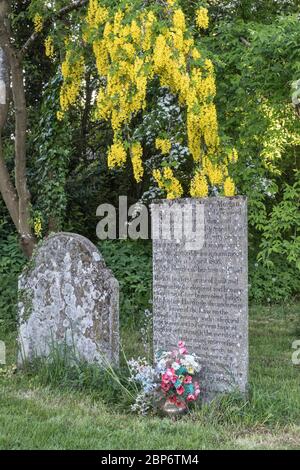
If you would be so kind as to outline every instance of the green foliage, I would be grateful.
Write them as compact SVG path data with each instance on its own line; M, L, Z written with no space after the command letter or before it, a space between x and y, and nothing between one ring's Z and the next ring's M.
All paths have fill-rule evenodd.
M7 330L15 327L17 319L16 314L17 296L18 298L17 289L18 277L26 261L20 249L17 237L18 236L10 234L7 238L8 239L0 240L0 251L1 255L0 260L0 284L1 288L0 305L0 326L1 330Z
M256 262L250 265L251 291L250 291L252 299L259 303L270 302L278 302L286 300L296 294L299 294L300 286L300 187L299 172L297 172L297 181L292 185L285 184L282 200L278 204L274 205L269 214L267 223L262 226L262 238Z
M300 121L291 103L291 85L299 76L300 52L298 46L300 42L299 21L296 15L274 18L271 24L247 22L235 19L230 21L221 21L216 24L214 34L205 39L207 46L214 53L217 71L219 120L223 137L234 142L239 152L239 160L232 170L239 194L246 194L248 199L249 239L251 291L251 300L277 302L299 292L299 261L300 256L299 235L299 173ZM263 296L263 286L266 282L265 300ZM277 279L276 284L271 279Z
M152 279L152 270L151 243L148 242L124 240L108 241L102 242L99 246L100 250L104 257L107 265L112 271L114 275L118 280L120 285L120 305L121 325L139 326L144 310L150 307L152 295L151 291Z
M42 226L44 234L50 231L56 231L61 230L65 217L67 202L67 196L65 190L68 164L72 150L71 140L72 132L70 124L66 122L62 124L57 121L56 116L58 96L58 88L60 84L60 80L59 76L55 76L49 83L44 91L38 124L35 130L34 149L35 157L32 172L31 186L34 188L33 194L34 204L34 213L41 214L42 218Z
M282 200L276 205L272 209L269 215L269 220L263 230L263 235L258 259L263 261L266 266L274 266L272 259L275 256L281 256L289 264L295 264L300 273L300 171L297 171L297 181L292 185L285 184Z
M209 10L214 19L233 19L240 18L246 21L258 21L262 23L270 23L276 16L284 14L297 12L299 5L299 0L282 0L278 1L270 0L213 0L207 0L209 6Z
M294 265L287 262L286 258L282 256L276 256L273 260L271 266L265 266L262 262L258 262L254 259L251 259L249 265L249 280L250 284L249 299L257 304L262 304L281 303L289 300L299 293L300 279L300 270L296 270Z

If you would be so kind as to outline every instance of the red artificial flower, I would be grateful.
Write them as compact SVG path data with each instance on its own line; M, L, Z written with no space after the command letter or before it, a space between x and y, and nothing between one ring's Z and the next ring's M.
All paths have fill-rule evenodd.
M189 394L187 397L187 401L195 401L196 397L194 394Z
M187 384L191 384L192 382L192 376L189 376L189 375L184 378L184 383Z
M176 391L178 395L182 395L184 392L185 391L183 386L181 384L176 390Z

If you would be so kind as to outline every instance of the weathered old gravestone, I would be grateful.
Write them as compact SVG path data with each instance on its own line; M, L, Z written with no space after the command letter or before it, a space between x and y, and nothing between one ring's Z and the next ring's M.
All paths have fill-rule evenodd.
M248 291L247 242L247 202L245 197L224 198L220 197L199 199L185 199L170 201L159 201L152 205L153 279L154 349L168 350L176 345L179 339L185 341L189 350L200 356L202 367L200 382L204 399L209 400L219 392L229 392L235 390L246 392L248 371Z
M97 248L87 239L79 235L68 233L58 233L47 238L36 251L27 270L21 276L19 280L19 303L18 307L19 315L19 351L18 362L20 366L26 360L30 361L36 357L46 357L51 355L51 350L61 347L69 349L80 358L90 363L108 363L118 364L119 356L119 289L117 281L106 267L103 259Z

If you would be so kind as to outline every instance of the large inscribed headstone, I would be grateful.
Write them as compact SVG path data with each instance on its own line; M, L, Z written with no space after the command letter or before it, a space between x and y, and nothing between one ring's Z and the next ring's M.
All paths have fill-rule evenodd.
M200 358L202 366L200 385L205 400L210 400L219 392L228 392L236 390L246 393L248 370L248 273L247 250L247 202L245 197L213 197L200 199L163 200L152 204L153 276L154 349L168 350L176 345L179 339L185 341L189 351L197 354Z
M19 318L19 352L18 361L20 365L26 360L30 361L37 357L47 357L51 355L51 351L60 347L66 348L73 352L77 357L90 363L108 363L118 364L119 356L119 289L118 282L106 266L98 249L87 239L76 234L66 233L58 233L47 238L37 249L27 269L23 273L19 280L19 302L18 306Z

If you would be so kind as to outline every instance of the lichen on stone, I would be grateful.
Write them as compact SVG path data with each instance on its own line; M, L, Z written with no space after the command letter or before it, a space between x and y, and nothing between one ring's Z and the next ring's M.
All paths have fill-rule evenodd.
M117 364L119 355L119 306L118 302L119 292L118 283L110 271L105 265L103 258L95 246L88 240L76 234L60 233L49 237L35 250L34 261L31 266L24 271L19 282L19 343L20 347L19 362L41 356L48 357L53 343L62 344L66 341L67 345L75 348L80 358L88 362L103 363L103 358L112 363Z

